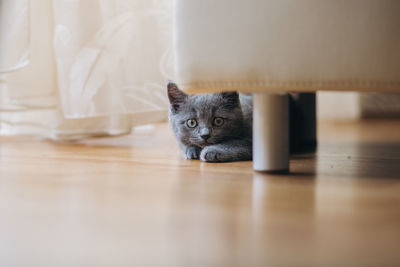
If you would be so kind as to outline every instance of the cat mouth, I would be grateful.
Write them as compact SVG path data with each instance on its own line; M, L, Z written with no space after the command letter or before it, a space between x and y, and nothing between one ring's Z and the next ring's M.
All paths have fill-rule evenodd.
M201 142L197 144L199 147L203 148L208 145L210 145L206 142Z
M215 143L209 140L205 140L201 142L200 142L199 146L202 147L208 146L213 144Z
M200 140L196 139L198 140L191 140L190 144L193 145L197 146L201 148L215 144L215 140L214 139L212 140L209 139L205 140Z

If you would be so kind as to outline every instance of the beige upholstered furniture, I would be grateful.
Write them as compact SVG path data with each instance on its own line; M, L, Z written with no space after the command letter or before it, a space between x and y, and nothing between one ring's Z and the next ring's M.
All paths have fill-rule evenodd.
M183 90L192 93L199 93L236 90L254 93L254 115L253 160L255 170L271 171L289 169L288 138L288 111L287 92L310 92L319 90L368 91L400 91L400 1L396 0L219 0L176 0L174 8L174 44L176 64L176 81Z

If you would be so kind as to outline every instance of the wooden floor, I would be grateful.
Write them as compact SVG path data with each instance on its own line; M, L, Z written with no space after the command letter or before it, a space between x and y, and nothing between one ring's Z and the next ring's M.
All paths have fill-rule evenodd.
M0 137L0 266L230 266L400 266L400 121L366 121L364 122L320 123L318 153L293 156L290 163L291 173L287 175L268 175L253 172L251 162L216 164L183 160L170 131L165 124L139 129L130 136L87 140L76 143L54 143L23 137Z

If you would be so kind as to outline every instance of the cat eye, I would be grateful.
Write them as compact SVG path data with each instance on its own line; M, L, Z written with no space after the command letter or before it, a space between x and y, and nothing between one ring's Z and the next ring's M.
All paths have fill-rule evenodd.
M194 119L190 119L186 121L186 125L190 128L195 128L197 125L197 121Z
M217 118L214 118L213 124L216 126L222 126L224 123L224 119L219 117L215 117Z

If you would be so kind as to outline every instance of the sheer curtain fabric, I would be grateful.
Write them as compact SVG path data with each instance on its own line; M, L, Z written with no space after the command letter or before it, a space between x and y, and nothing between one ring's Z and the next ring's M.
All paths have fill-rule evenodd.
M73 139L96 135L112 135L129 133L133 126L160 121L166 118L168 104L164 87L165 81L171 79L172 73L172 21L172 0L43 0L39 1L17 0L0 0L0 128L0 133L4 135L21 134L32 134L55 139Z

